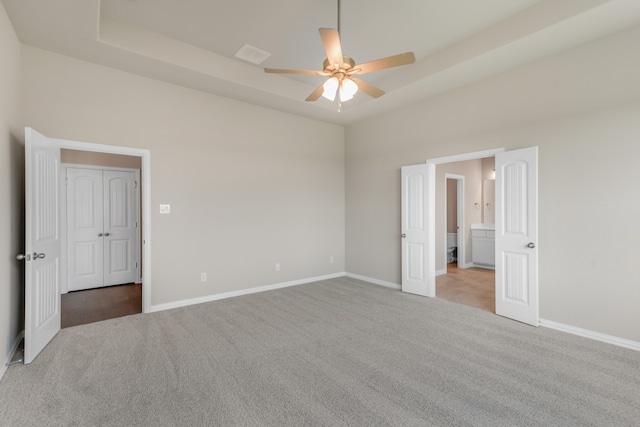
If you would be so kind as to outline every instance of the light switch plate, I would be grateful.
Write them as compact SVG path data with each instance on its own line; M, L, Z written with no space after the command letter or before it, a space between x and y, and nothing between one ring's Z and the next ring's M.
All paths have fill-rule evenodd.
M160 214L170 214L170 205L168 204L160 204Z

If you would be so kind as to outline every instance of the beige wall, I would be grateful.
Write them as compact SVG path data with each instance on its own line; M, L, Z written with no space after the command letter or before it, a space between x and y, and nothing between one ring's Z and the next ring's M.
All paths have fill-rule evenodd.
M24 251L23 239L24 233L23 207L24 177L24 130L22 129L20 67L20 45L2 3L0 4L0 203L2 210L0 217L0 347L0 363L4 363L16 338L23 327L24 319L22 315L23 295L22 278L24 274L24 265L15 260L17 254Z
M446 183L446 190L447 194L446 199L446 223L447 233L457 233L457 181L453 179L448 179Z
M430 158L504 147L508 150L539 145L539 232L540 318L640 342L640 285L640 270L636 267L640 252L640 198L636 197L640 180L640 119L640 56L635 54L640 43L640 26L627 30L395 112L347 127L347 272L400 284L400 166L424 162Z
M24 266L14 259L17 254L24 251L23 241L24 233L23 209L24 171L24 132L22 128L21 106L20 45L2 3L0 3L0 203L2 210L0 217L0 362L4 363L16 338L23 327L22 307L23 303L23 291L22 280Z
M29 47L23 47L25 123L50 137L147 149L151 150L151 177L152 305L335 273L344 272L344 128L242 103L114 70ZM171 215L159 215L159 204L171 204ZM208 282L200 282L201 272L208 272ZM281 272L275 272L275 263L281 263Z

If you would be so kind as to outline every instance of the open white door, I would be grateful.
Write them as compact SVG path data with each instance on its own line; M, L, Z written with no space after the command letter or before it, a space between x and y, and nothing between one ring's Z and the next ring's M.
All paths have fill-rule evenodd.
M495 214L496 286L496 314L535 326L539 325L538 300L538 291L537 206L538 196L537 169L538 147L497 153L495 158L496 184Z
M60 161L60 148L56 141L48 138L30 128L25 128L25 253L22 257L25 261L25 348L24 363L31 363L40 352L56 334L60 329L61 324L60 305L60 259L59 196L58 177Z
M429 207L429 194L430 184L435 178L435 164L420 164L402 167L401 204L402 228L401 232L402 242L402 291L424 296L435 297L435 266L430 262L434 249L433 239L429 239L435 231L431 229L427 214Z

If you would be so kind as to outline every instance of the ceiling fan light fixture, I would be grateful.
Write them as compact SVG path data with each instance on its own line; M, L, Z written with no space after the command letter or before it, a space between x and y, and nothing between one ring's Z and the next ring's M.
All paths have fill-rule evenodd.
M333 102L339 92L340 104L353 98L359 90L375 98L384 95L384 91L364 81L352 76L409 64L415 62L415 56L413 52L408 52L379 59L356 65L355 61L350 57L343 55L340 37L340 0L338 0L338 29L320 28L319 32L326 55L322 71L278 69L267 68L263 70L268 73L298 74L326 76L330 78L319 86L307 97L304 101L317 101L321 96Z
M344 102L352 99L357 92L358 88L357 84L352 80L346 77L341 83L339 91L340 101Z
M336 94L340 85L340 83L336 77L331 77L325 82L323 86L324 90L322 94L323 97L331 101L335 101Z

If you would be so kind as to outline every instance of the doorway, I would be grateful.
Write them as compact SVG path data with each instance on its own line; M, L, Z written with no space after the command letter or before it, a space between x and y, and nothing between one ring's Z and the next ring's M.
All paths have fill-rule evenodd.
M61 163L65 166L60 168L61 172L60 182L61 206L66 208L66 167L79 167L107 170L120 170L137 171L134 186L137 206L135 215L138 221L136 234L137 240L136 248L137 252L138 271L134 280L128 280L118 283L129 283L133 282L139 284L139 292L141 296L141 304L139 312L150 312L150 259L148 249L148 232L150 225L150 195L148 190L150 181L150 153L146 150L96 144L74 141L58 140L60 144ZM73 289L68 287L68 278L70 273L67 268L68 263L68 244L66 237L62 243L61 275L63 279L61 285L61 293L66 294ZM67 235L66 221L63 221L63 226L61 230L63 237ZM113 298L109 305L115 306L117 300L123 297Z
M61 194L61 217L66 219L62 227L62 261L66 266L66 276L61 279L61 327L65 328L125 316L142 312L142 286L140 276L141 252L140 177L141 157L61 149L61 171L65 189Z
M436 214L442 214L445 246L441 253L443 258L442 267L438 266L436 277L436 294L438 298L478 308L495 314L495 272L491 269L478 267L474 262L473 245L469 238L469 230L474 222L493 223L493 219L486 216L483 207L487 203L485 195L484 184L485 178L494 179L494 157L439 164L436 168L436 186L441 185L442 189L436 189ZM471 249L470 256L465 261L466 245ZM436 220L436 229L441 221ZM469 214L465 216L465 209L469 210ZM469 223L464 222L468 216ZM440 210L439 203L444 208Z
M141 236L140 232L142 224L140 205L141 186L140 181L141 157L117 154L65 149L61 150L61 178L65 187L61 193L61 218L66 218L61 229L63 233L61 262L66 266L61 285L61 328L100 321L142 312L142 287L140 273Z
M492 227L494 220L489 221L484 209L485 201L484 180L492 177L495 166L495 156L486 157L444 162L436 165L436 187L435 204L437 238L443 232L442 240L444 247L437 242L437 253L436 296L442 299L478 308L495 313L495 274L490 265L483 264L478 256L478 240L475 236L479 227ZM493 250L488 250L488 243L485 258L493 257Z
M538 252L537 248L538 228L538 147L531 147L509 151L498 149L431 159L424 164L401 167L401 189L402 291L429 297L436 297L436 261L442 260L437 254L435 241L445 233L436 233L436 165L495 156L495 227L489 230L479 223L477 237L491 240L492 260L495 264L495 314L535 326L539 325L538 306ZM486 249L480 261L487 264ZM477 202L479 212L482 202Z

